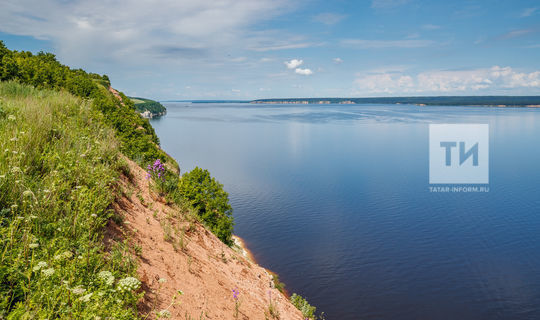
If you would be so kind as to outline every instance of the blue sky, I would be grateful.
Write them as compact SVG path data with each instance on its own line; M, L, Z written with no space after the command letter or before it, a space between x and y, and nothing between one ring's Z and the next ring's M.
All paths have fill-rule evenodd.
M37 51L42 50L55 53L62 63L109 75L115 87L130 95L161 99L246 99L280 97L337 97L444 95L540 95L540 1L471 1L373 0L360 1L276 0L168 0L152 1L136 0L120 1L104 0L82 1L52 0L3 0L0 12L0 37L11 49Z

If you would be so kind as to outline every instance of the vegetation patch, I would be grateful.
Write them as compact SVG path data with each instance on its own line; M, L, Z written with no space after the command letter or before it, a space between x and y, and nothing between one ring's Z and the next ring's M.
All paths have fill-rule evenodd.
M0 258L0 318L13 319L53 318L92 319L96 316L104 318L131 319L136 317L139 282L135 277L135 266L124 258L125 251L106 252L102 240L104 227L112 214L110 207L115 198L111 191L115 186L119 170L119 144L112 129L103 123L101 114L97 113L90 103L65 92L39 90L13 82L0 83L0 104L4 116L0 117L0 239L2 251Z
M152 100L144 98L133 97L129 97L131 101L133 101L135 108L136 111L140 113L144 113L148 111L150 117L160 116L165 114L166 112L166 108L159 102Z

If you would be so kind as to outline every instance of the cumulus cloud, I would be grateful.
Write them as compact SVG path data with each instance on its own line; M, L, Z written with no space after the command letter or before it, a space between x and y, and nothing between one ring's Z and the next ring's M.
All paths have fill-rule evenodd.
M443 94L473 92L485 91L493 92L523 88L540 88L540 71L526 72L520 72L508 67L494 66L490 68L467 70L447 70L427 71L414 75L410 75L399 72L388 73L362 74L358 74L357 78L354 82L355 88L355 92L359 94L381 93L390 94L404 94L423 93L434 94L439 93Z
M343 60L341 58L337 57L333 59L333 62L337 64L339 64L343 63Z
M300 68L296 68L295 71L296 74L305 75L311 75L313 74L312 70L308 69L309 68L302 69Z
M298 67L303 64L303 60L295 59L293 59L289 61L285 61L284 63L287 67L289 69L294 69Z

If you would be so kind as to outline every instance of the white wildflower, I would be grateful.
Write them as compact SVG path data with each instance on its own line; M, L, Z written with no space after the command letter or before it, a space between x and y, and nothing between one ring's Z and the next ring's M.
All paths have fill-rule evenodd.
M55 271L55 269L53 268L47 268L49 269L42 270L42 272L45 277L49 277L53 275Z
M126 291L133 291L137 290L140 286L140 284L141 284L139 280L133 277L128 277L123 279L119 280L118 285L118 289L123 292Z
M54 259L57 260L69 259L73 256L72 252L68 251L66 251L60 254L56 255L55 255Z
M14 137L9 140L13 142L14 141L18 141L18 138L16 137Z
M41 261L35 266L34 265L33 271L36 271L34 272L41 270L39 269L46 268L48 266L47 262Z
M9 115L7 119L11 121L15 121L16 119L17 118L13 115Z
M30 215L29 218L31 219L35 219L38 217L34 215Z
M105 282L108 286L112 286L114 282L115 278L110 271L102 271L98 273L98 278Z
M17 155L18 153L18 151L14 151L16 150L12 151L12 154Z
M161 278L157 281L159 281L159 283L163 283L167 282L167 279L163 278Z
M12 206L11 204L11 209L13 210L18 208L18 205L17 204L13 204Z
M29 243L29 248L32 249L38 248L39 246L39 244L37 243L31 243L30 245Z
M20 168L15 166L16 167L12 167L11 170L12 173L20 173L22 172Z
M161 318L170 318L171 316L171 312L168 310L162 310L158 313L158 317Z
M98 216L95 214L96 213L92 214L91 215L92 218L96 218Z
M90 301L91 296L92 298L93 293L88 293L90 294L87 294L79 298L79 300L82 300L80 301L86 302Z
M31 196L33 195L32 191L28 190L25 190L23 193L23 197Z
M73 294L78 295L84 294L86 291L86 289L81 286L77 286L73 288L72 287L71 291Z

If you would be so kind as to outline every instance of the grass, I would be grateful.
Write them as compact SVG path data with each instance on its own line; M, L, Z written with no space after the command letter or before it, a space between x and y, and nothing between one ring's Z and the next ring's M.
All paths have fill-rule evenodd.
M107 253L102 240L105 224L114 215L110 208L113 201L119 175L125 168L120 160L119 145L114 132L103 120L103 115L92 107L91 101L77 98L65 92L36 89L13 82L2 82L0 88L0 319L55 319L90 319L99 318L132 319L137 318L136 302L139 296L137 290L141 283L135 278L135 265L131 259L126 259L127 251L120 245Z

